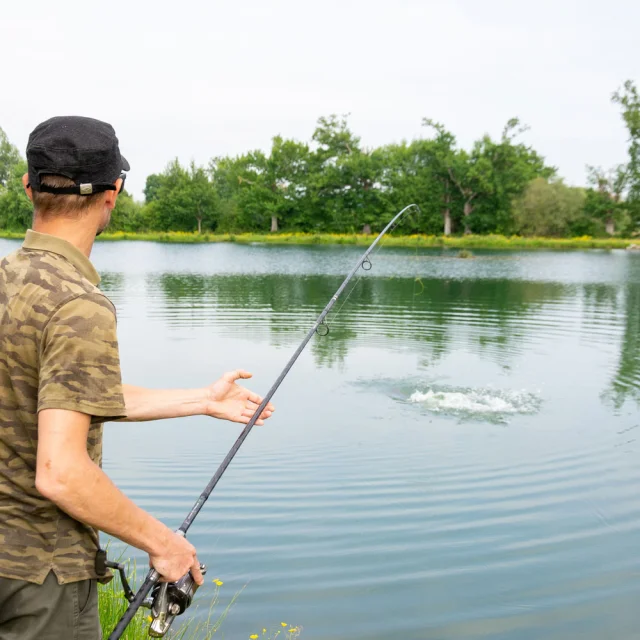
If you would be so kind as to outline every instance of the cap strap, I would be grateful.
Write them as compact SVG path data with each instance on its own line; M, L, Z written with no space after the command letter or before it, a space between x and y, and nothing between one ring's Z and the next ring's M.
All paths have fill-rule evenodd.
M116 186L112 184L100 184L82 183L79 185L64 187L56 187L40 184L36 190L38 191L55 194L65 194L90 195L110 190L116 190Z

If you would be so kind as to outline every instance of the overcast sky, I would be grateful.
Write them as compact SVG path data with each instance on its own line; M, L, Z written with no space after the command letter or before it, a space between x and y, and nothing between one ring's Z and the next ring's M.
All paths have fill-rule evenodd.
M0 57L2 64L0 108L0 125L24 154L28 134L37 123L54 115L80 114L112 122L132 167L127 186L140 198L146 174L161 171L172 157L204 163L214 156L240 153L253 148L268 149L273 134L309 141L318 116L349 113L351 127L367 147L423 136L421 117L428 116L444 123L465 147L485 132L497 137L507 119L516 115L532 129L523 136L572 184L585 184L585 164L609 166L626 160L626 135L617 106L610 103L611 93L630 77L640 84L640 3L636 0L390 0L324 0L318 3L301 0L209 0L98 2L87 0L31 0L27 3L4 2L0 11Z

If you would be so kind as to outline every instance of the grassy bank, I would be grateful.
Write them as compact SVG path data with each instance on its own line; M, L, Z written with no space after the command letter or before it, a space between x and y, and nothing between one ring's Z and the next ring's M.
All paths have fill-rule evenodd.
M234 602L239 594L235 595L226 609L216 616L215 611L218 602L222 581L216 580L214 584L214 590L207 619L199 623L184 622L184 618L177 618L167 637L176 640L210 640L221 625ZM124 599L119 577L116 576L108 585L99 585L99 613L102 630L105 638L109 635L127 608L128 602ZM122 640L141 640L148 639L148 621L149 609L141 609L131 622L122 636ZM135 564L129 576L131 583L135 585ZM189 613L194 614L193 609Z
M389 235L384 240L384 246L467 249L624 249L634 243L640 244L640 239L610 238L594 238L587 236L572 238L553 238L487 235L450 236L414 235L407 236ZM126 240L189 244L219 242L233 242L241 244L261 243L299 245L355 245L368 246L375 237L371 235L318 233L314 234L300 233L284 233L262 234L245 233L239 234L203 234L180 232L117 232L103 234L98 240L103 241L119 241ZM0 238L22 238L24 234L0 230Z
M227 606L221 611L217 611L220 597L220 592L224 582L218 579L208 580L205 575L205 585L201 588L207 591L208 610L206 617L197 622L187 619L197 611L197 606L190 608L184 616L178 617L166 636L167 640L212 640L220 629L228 613L241 593L242 589L233 596ZM99 615L104 638L108 637L127 608L128 604L123 595L119 577L115 576L108 585L99 585ZM282 622L266 625L246 635L253 640L298 639L302 632L302 627ZM149 609L141 609L133 619L122 636L122 640L148 640L148 621ZM128 578L133 587L136 583L136 572L135 563L131 562ZM201 590L197 595L203 595Z

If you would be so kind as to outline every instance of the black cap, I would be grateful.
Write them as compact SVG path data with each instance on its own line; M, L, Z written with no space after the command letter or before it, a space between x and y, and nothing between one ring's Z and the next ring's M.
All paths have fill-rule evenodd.
M28 165L29 183L32 189L51 193L88 195L108 190L115 190L114 182L120 177L121 173L130 169L129 163L120 153L118 142L114 129L110 124L91 118L76 116L64 116L52 118L38 125L29 136L26 153ZM41 184L40 178L45 175L57 175L66 177L74 181L75 187L51 187Z

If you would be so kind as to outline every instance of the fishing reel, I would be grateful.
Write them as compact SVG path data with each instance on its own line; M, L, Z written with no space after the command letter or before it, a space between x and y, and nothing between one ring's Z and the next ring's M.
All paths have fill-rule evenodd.
M177 616L182 615L191 604L198 585L189 571L177 581L168 583L157 583L147 598L143 601L142 605L150 610L150 618L149 637L160 638L165 636ZM105 550L99 550L96 560L96 569L99 575L105 575L107 567L118 571L120 578L125 598L131 603L134 599L135 595L128 582L123 564L107 560ZM200 564L201 574L206 575L206 568L205 564Z
M169 583L159 583L154 587L150 596L144 602L144 606L148 606L151 611L151 623L149 629L149 636L157 638L164 637L171 626L176 616L181 615L191 604L198 586L190 571L177 581ZM206 574L206 568L205 564L200 564L200 570L202 574Z

